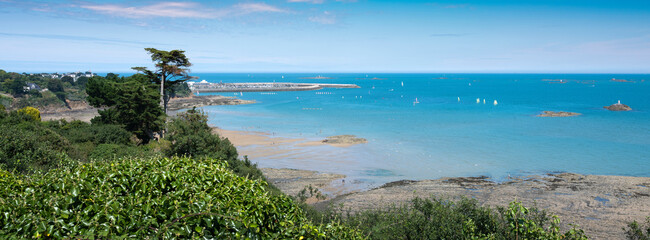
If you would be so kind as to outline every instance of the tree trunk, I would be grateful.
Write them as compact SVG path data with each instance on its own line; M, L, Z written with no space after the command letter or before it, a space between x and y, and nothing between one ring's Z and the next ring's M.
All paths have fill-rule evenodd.
M164 102L164 84L166 80L166 77L164 73L161 73L161 79L160 98L160 102L161 108L163 108L165 115L167 114L167 110L165 105Z
M160 104L162 109L163 108L165 117L166 119L167 114L167 110L164 97L164 84L166 80L166 77L164 72L161 72L161 84L160 93L161 100ZM159 139L161 139L164 137L165 127L162 128L159 134Z

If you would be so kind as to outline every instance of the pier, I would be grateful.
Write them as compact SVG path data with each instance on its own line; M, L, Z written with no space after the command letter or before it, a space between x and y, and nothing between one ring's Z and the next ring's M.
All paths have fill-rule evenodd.
M273 82L251 83L209 83L205 81L200 82L188 82L188 85L192 92L259 92L292 91L302 91L319 90L323 88L360 88L357 84L338 84L306 83L277 83Z

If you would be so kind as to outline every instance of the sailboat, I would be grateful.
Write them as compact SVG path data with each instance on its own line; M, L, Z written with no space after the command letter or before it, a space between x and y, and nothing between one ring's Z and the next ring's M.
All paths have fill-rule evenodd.
M413 103L414 106L416 104L420 102L418 100L416 97L415 100Z
M495 99L493 104L495 105L498 105L497 99L496 101Z
M402 88L404 85L403 80L401 83Z

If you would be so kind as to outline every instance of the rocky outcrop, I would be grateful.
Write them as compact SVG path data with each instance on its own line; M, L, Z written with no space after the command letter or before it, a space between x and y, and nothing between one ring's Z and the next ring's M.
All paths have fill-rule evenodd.
M609 110L612 111L629 111L633 109L627 105L619 103L617 103L609 106L605 106L604 108Z
M171 111L182 109L186 109L194 107L199 107L215 105L231 105L248 104L255 103L255 101L245 100L239 99L232 97L226 97L218 95L207 95L203 96L195 96L184 98L174 98L169 101L168 105L168 109Z
M536 116L539 117L567 117L583 115L580 113L570 112L558 111L560 112L548 111L543 111L543 113Z
M363 138L358 138L354 135L339 135L335 136L327 137L327 139L321 141L324 142L322 143L341 145L351 145L358 144L367 143L367 140Z

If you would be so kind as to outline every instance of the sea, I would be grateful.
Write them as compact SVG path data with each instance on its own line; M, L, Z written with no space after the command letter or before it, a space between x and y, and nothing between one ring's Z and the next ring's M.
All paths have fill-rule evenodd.
M636 176L650 177L650 75L618 74L441 74L367 73L193 73L200 80L211 82L277 82L357 84L361 88L349 89L327 88L313 91L218 93L222 95L258 101L254 104L227 106L210 106L202 108L209 115L209 124L230 130L263 132L272 137L319 140L329 136L349 134L367 139L369 143L343 148L326 145L306 149L301 148L283 157L261 157L251 160L263 167L304 169L345 174L348 178L371 187L395 180L408 179L416 180L452 177L486 176L495 181L504 181L512 177L568 172L584 174ZM544 111L564 111L582 113L574 117L536 117ZM634 110L616 113L602 108L620 101ZM308 79L318 75L327 79Z

